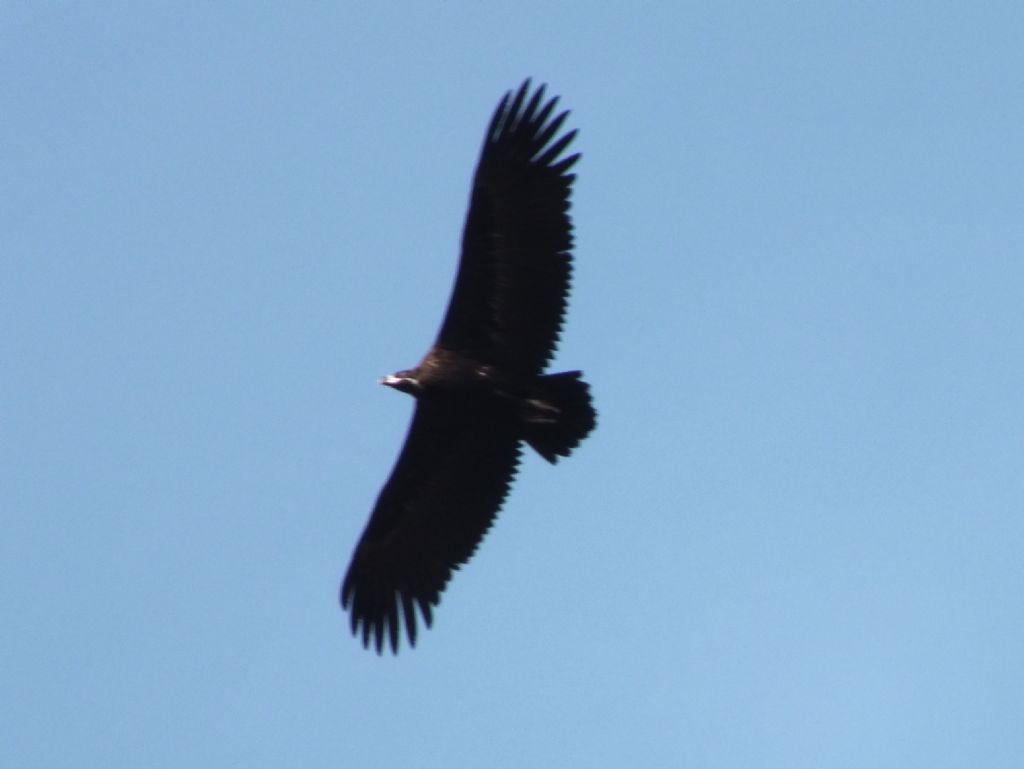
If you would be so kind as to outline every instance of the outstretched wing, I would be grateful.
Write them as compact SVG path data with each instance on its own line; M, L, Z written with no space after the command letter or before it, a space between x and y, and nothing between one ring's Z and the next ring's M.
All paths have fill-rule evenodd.
M568 212L571 186L575 176L568 172L580 156L560 157L575 135L575 130L556 137L569 112L551 118L558 98L544 102L544 85L529 95L530 83L527 79L514 96L509 92L499 105L488 128L475 177L463 238L461 260L450 303L436 344L494 364L511 374L532 375L540 373L553 355L559 337L568 298L571 269L572 228Z
M454 570L468 560L492 523L507 494L519 460L519 442L512 429L495 414L475 409L456 409L430 401L419 401L400 457L380 495L369 522L357 546L341 590L341 602L351 613L352 632L381 652L386 636L394 653L398 650L400 626L404 624L410 645L416 645L418 607L428 628L432 620L432 611Z

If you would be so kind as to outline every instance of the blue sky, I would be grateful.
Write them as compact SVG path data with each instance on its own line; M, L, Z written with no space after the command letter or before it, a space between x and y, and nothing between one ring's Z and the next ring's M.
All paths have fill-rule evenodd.
M667 766L682 768L1024 766L1024 89L1024 11L1017 3L869 2L566 4L401 4L4 3L0 17L0 503L0 603L5 619L0 655L0 759L10 767ZM485 125L500 95L529 75L563 97L583 155L572 209L577 232L575 291L557 367L585 369L601 415L598 431L557 469L528 457L498 524L444 596L434 628L397 659L367 653L350 635L336 592L353 546L402 442L413 402L375 383L379 376L414 364L432 340L450 289L470 180Z

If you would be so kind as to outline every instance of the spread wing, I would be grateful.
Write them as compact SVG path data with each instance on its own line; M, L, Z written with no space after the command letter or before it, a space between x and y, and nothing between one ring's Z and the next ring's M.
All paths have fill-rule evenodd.
M353 634L362 635L364 646L374 644L379 654L386 636L393 652L397 652L401 623L405 626L410 645L415 645L417 630L417 606L428 628L432 620L432 611L454 570L468 560L492 523L507 494L519 460L519 441L512 429L495 414L475 409L456 408L428 401L419 401L400 457L380 495L369 522L357 546L341 590L342 605L350 610Z
M552 119L557 97L545 102L543 85L529 96L530 84L528 79L513 97L510 91L499 105L488 128L476 173L463 235L461 260L450 303L437 340L438 345L496 365L509 373L539 375L554 353L563 320L570 286L572 229L568 213L571 188L575 175L568 173L580 155L559 158L576 134L575 130L556 137L569 112L563 112Z

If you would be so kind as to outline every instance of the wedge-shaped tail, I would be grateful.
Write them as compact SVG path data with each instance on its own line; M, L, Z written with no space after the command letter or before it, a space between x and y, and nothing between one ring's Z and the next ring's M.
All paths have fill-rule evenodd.
M592 404L588 384L582 380L580 371L571 371L541 376L536 380L533 391L523 403L521 415L524 432L523 437L531 447L553 465L560 456L566 458L596 425L596 414Z

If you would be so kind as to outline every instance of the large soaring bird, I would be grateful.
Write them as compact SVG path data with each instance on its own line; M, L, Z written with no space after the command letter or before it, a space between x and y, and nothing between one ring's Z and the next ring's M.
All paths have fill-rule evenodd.
M578 371L544 374L559 339L570 286L572 236L568 208L577 154L561 157L576 131L559 134L568 112L552 116L558 99L544 100L544 86L531 92L529 79L514 94L506 93L488 126L473 185L456 282L438 337L418 366L384 378L381 383L416 397L416 408L403 450L377 501L341 588L341 604L350 610L352 631L380 653L386 639L397 654L402 623L412 646L417 638L417 608L428 628L440 596L452 573L469 559L494 520L509 491L524 440L551 464L568 455L596 425L588 387Z

